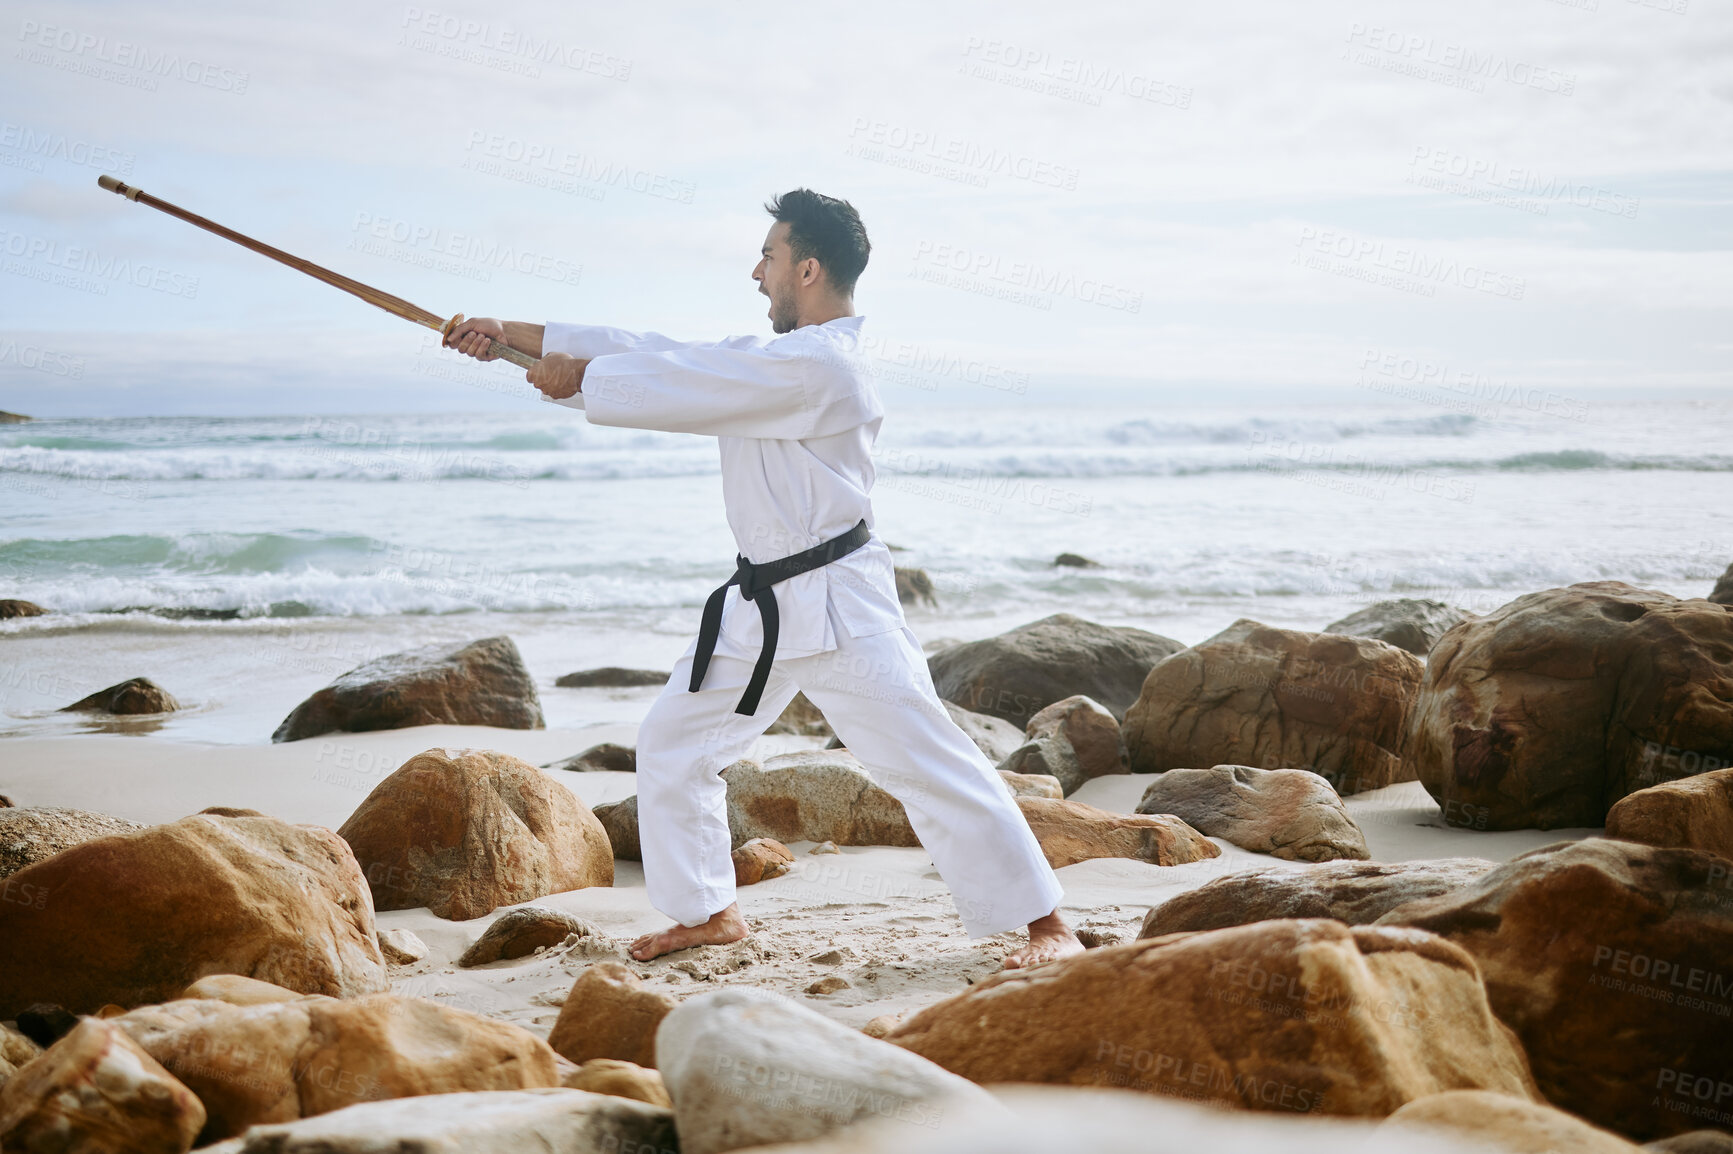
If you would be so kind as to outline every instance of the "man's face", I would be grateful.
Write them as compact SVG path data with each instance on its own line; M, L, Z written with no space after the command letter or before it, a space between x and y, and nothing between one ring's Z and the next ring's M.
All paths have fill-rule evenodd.
M799 279L788 241L789 224L779 221L774 224L767 235L761 250L761 259L751 274L759 284L759 291L770 299L769 317L774 331L779 334L792 331L797 327L798 309L796 301L796 287Z

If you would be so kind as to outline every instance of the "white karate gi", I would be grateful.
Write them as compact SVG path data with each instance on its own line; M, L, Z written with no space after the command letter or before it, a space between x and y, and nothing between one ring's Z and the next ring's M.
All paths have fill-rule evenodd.
M752 717L734 713L763 642L760 610L732 587L726 598L718 642L699 693L688 692L695 638L640 727L637 760L640 841L648 894L655 907L687 926L700 924L735 900L722 768L743 756L800 690L819 707L845 745L905 807L914 830L951 891L969 935L980 937L1022 926L1055 910L1063 889L991 763L952 721L935 693L920 646L903 620L889 550L876 535L853 553L773 586L781 620L774 664L759 708ZM581 393L556 403L583 409L594 424L711 435L719 440L725 508L740 553L755 565L795 554L874 520L869 497L875 474L871 453L884 411L858 348L862 317L845 317L776 337L688 343L600 326L546 324L542 349L590 359Z

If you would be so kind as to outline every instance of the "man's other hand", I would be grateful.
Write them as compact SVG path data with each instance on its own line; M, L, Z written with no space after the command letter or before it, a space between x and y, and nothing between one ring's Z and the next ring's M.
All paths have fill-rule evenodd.
M547 353L526 374L526 380L550 399L557 400L569 398L579 392L588 360L575 358L565 353Z
M491 318L470 318L456 326L443 342L446 346L482 361L490 361L497 358L491 351L492 341L504 339L504 325L502 321Z

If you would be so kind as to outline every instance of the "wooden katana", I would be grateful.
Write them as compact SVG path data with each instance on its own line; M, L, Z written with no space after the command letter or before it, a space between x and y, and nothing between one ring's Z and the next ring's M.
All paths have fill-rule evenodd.
M105 174L98 177L99 186L132 201L146 205L236 243L353 295L392 314L439 332L443 338L465 319L462 313L446 320L403 299L387 293L261 242L142 191ZM492 355L527 369L536 365L538 360L498 340L492 340Z

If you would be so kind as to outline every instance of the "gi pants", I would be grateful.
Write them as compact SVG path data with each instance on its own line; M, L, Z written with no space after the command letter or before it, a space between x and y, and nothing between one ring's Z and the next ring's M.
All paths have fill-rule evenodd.
M877 783L903 803L916 835L950 889L967 932L977 938L1018 928L1055 910L1064 891L996 769L948 715L935 692L918 640L907 627L856 639L837 621L837 650L775 661L757 713L748 717L735 712L753 662L719 652L712 657L700 691L687 690L696 642L690 646L640 727L636 756L640 843L648 896L655 907L687 927L700 924L736 900L723 768L745 755L799 691L803 691Z

